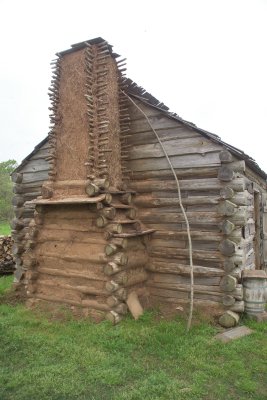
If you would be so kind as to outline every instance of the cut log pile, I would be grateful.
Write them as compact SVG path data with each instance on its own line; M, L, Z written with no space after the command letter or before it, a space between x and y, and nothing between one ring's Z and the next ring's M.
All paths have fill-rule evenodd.
M15 262L12 253L12 249L13 241L11 237L12 236L0 236L0 275L12 274L14 272L15 268Z

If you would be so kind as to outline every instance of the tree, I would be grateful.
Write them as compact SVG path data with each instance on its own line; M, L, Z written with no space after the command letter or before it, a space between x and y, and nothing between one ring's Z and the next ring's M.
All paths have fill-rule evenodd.
M13 214L12 204L11 203L13 194L12 191L12 183L10 175L17 166L17 162L14 160L7 160L9 161L0 162L0 221L8 221L12 218Z

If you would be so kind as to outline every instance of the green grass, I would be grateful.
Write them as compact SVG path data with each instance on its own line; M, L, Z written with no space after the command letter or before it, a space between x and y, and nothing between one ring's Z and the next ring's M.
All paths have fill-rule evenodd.
M0 235L10 235L11 231L10 224L6 222L0 222Z
M29 400L33 399L62 400L167 400L185 399L226 400L248 399L261 400L266 399L266 365L267 347L266 342L267 324L246 323L255 330L253 334L227 344L223 344L213 339L218 329L204 323L196 324L189 334L185 333L185 324L182 320L164 321L147 312L139 321L134 321L129 317L116 327L107 322L96 325L84 320L52 321L43 315L28 310L22 305L11 306L3 303L3 294L0 309L0 400ZM2 295L11 282L11 278L0 278L0 286Z

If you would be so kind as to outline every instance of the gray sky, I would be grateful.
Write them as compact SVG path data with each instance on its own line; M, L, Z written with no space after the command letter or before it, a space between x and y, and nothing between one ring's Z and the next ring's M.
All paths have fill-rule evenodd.
M1 129L0 162L12 158L20 162L48 132L48 108L49 104L47 92L51 77L50 62L57 51L69 48L70 44L100 36L114 46L114 50L128 59L128 76L142 86L183 118L195 123L199 127L219 135L225 141L243 150L251 156L267 171L267 159L264 141L267 135L267 45L267 0L119 0L63 0L0 0L1 22L0 26L1 48L0 77L0 125Z

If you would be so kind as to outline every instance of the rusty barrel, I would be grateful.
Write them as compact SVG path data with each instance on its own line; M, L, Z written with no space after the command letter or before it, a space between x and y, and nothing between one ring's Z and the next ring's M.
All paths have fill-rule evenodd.
M256 315L260 314L264 312L267 298L267 276L265 270L248 270L243 272L243 286L244 290L245 312L249 315Z

